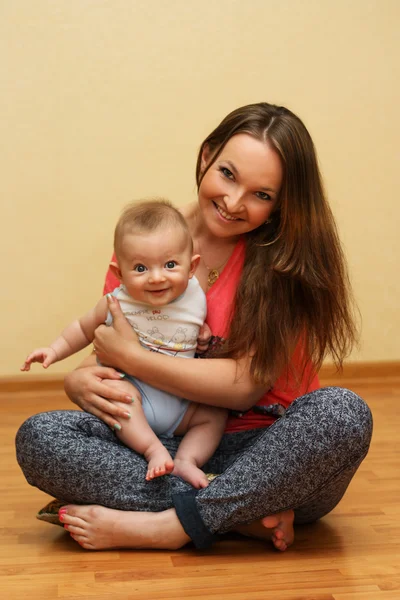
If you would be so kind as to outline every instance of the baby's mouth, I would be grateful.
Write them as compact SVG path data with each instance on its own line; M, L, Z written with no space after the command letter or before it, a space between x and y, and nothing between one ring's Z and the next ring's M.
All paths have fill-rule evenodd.
M149 293L157 295L160 295L167 291L168 291L169 288L162 288L164 289L154 290L148 290Z

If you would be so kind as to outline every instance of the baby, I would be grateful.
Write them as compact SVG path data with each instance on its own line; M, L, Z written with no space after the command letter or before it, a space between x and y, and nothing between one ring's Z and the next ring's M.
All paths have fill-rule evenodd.
M122 284L111 293L121 304L121 309L146 349L179 357L194 357L198 337L206 315L206 297L194 275L200 259L200 255L193 255L193 244L186 222L180 212L165 200L154 200L128 206L123 212L115 228L114 247L117 262L110 262L110 268ZM147 480L173 472L197 488L207 487L208 481L200 467L213 455L223 433L227 416L227 410L191 402L162 391L126 374L123 380L111 382L135 399L130 420L123 427L116 425L116 434L127 446L144 455L148 463ZM96 328L102 324L111 325L112 320L108 308L107 297L105 296L89 312L69 325L49 347L36 349L28 357L20 370L29 371L32 362L42 362L44 368L81 350L93 341ZM174 461L159 439L159 436L184 435Z

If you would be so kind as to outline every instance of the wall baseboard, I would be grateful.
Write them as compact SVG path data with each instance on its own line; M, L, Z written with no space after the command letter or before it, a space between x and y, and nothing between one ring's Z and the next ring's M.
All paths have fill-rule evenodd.
M343 364L343 369L339 372L333 364L327 364L323 365L319 373L321 383L328 382L339 385L345 381L352 381L357 382L370 380L400 378L400 361L374 361L372 362L351 362Z
M341 372L337 371L335 366L331 364L323 365L319 373L320 379L322 385L343 385L345 381L347 385L353 381L357 383L380 380L385 379L400 378L400 361L384 361L380 362L360 362L346 363ZM13 393L60 393L64 391L63 375L52 375L19 375L8 377L0 377L0 394Z
M20 393L22 392L36 393L52 392L50 393L61 392L64 390L64 375L58 374L60 375L19 375L7 377L0 377L0 393Z

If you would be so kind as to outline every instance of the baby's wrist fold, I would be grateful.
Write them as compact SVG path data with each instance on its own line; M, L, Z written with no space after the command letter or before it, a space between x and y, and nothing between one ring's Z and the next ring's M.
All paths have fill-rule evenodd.
M50 344L49 349L51 349L52 350L55 356L56 360L60 360L57 352L55 348L51 345Z

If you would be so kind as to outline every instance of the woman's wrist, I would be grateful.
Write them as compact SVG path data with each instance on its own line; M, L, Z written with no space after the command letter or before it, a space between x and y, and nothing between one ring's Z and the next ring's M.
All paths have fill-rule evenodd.
M118 361L117 368L122 371L134 377L138 377L140 369L138 367L138 362L141 358L143 356L148 353L140 344L134 343L124 345L123 351L119 355L117 359Z

